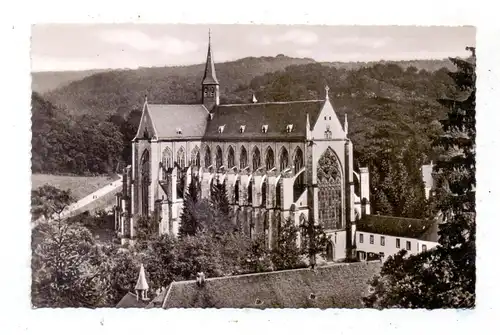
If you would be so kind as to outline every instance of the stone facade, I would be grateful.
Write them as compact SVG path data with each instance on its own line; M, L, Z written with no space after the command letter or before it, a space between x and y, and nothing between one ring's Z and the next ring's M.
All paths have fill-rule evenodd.
M219 106L219 86L209 45L205 75L201 89L203 100L200 106L151 105L146 101L137 135L132 144L132 163L125 172L122 194L117 197L116 216L116 228L124 239L134 239L134 225L140 216L155 216L158 220L158 233L177 235L179 227L184 195L192 178L199 178L202 198L209 198L212 183L218 181L224 184L237 221L250 235L265 232L270 248L275 240L278 224L290 216L297 226L305 220L323 224L332 241L329 249L330 259L343 259L355 246L355 218L361 215L360 204L362 198L369 205L369 187L368 170L364 167L358 174L353 169L353 147L347 136L347 119L342 127L329 99L327 87L325 100L298 102ZM361 190L359 196L354 193L354 178L359 182ZM255 109L255 117L245 120L251 109ZM175 113L188 119L179 123ZM224 120L224 113L234 113Z

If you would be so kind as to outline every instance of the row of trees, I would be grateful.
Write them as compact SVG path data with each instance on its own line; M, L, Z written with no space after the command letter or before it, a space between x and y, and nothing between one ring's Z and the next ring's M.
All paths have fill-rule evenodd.
M444 133L435 140L434 144L440 154L436 162L434 173L437 182L432 211L432 217L439 216L442 220L439 233L439 247L408 258L404 251L388 259L382 269L381 274L372 281L373 292L365 300L366 306L382 308L391 307L422 308L471 308L475 306L476 261L476 227L475 188L476 184L475 147L476 128L475 123L475 57L470 61L453 58L453 62L459 70L450 74L462 94L455 98L438 100L449 110L447 118L442 121Z

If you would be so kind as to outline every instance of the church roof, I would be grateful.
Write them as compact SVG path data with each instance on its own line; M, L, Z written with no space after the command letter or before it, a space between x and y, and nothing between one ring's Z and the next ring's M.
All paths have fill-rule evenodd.
M251 103L245 104L221 105L214 107L212 119L208 121L206 130L205 137L221 139L222 138L251 139L280 137L281 138L292 139L296 138L301 139L305 138L306 132L307 114L309 114L310 124L314 126L323 106L326 101L320 100L309 100L307 101L281 102ZM292 131L288 133L286 128L289 123L293 125ZM218 131L220 126L224 126L222 134ZM267 124L267 131L263 132L262 127ZM239 131L241 126L245 127L243 132Z
M380 270L381 262L372 262L344 263L320 267L313 270L308 268L262 273L216 278L207 278L202 286L198 286L196 281L173 282L170 287L163 303L163 308L303 308L307 307L320 308L362 308L362 297L368 292L368 283Z
M437 229L438 231L438 224L436 220L426 220L411 218L406 218L377 215L365 215L357 223L356 228L358 232L363 232L400 237L413 238L437 243L438 239Z
M208 116L208 110L202 105L173 105L147 104L147 111L151 119L155 132L156 137L160 138L179 138L202 137L205 132ZM182 130L179 135L178 130Z

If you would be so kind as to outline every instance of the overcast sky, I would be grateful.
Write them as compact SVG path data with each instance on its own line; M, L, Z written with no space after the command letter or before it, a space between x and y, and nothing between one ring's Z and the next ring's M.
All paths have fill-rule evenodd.
M131 68L157 66L196 64L205 61L209 27L212 32L212 44L215 62L222 62L250 56L275 56L279 54L295 57L308 57L320 61L363 61L382 60L441 59L451 56L468 56L465 46L475 46L475 29L471 27L427 27L405 26L298 26L226 25L137 25L132 24L96 25L37 25L32 27L32 43L31 54L33 71L47 71L113 68Z

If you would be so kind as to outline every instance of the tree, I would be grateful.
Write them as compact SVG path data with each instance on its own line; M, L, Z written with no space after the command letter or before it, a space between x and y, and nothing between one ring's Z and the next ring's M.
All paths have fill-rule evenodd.
M107 305L110 286L106 270L103 266L105 257L95 243L90 231L80 225L58 222L56 223L43 223L36 226L37 234L43 236L42 241L33 249L32 264L32 304L36 307L103 307Z
M298 228L290 218L287 218L279 225L276 243L271 253L271 259L275 270L291 269L296 268L302 265L300 259L301 251L297 244L297 234L300 230Z
M74 200L69 190L61 190L49 184L46 184L31 192L31 207L32 221L36 221L40 219L47 221L54 218L55 215L58 220L65 210Z
M438 215L442 220L439 232L439 246L426 252L408 257L403 252L390 258L385 262L380 275L373 280L371 284L373 291L364 301L368 307L453 308L470 308L475 306L475 257L476 253L475 242L475 124L475 58L470 61L453 58L450 60L457 65L458 71L450 74L461 91L461 96L454 99L441 99L441 103L449 108L448 118L442 121L444 133L437 139L435 144L443 154L438 159L434 172L437 178L436 201L434 216Z
M326 234L322 225L311 222L304 222L299 228L305 232L303 236L305 240L301 242L302 253L308 257L310 265L314 268L316 264L316 257L319 255L325 258L326 254L327 246L329 240Z
M212 184L211 189L211 201L212 205L216 211L225 216L229 216L230 212L229 200L228 200L225 183L222 183L217 179L215 183Z
M193 176L189 185L188 190L185 194L182 213L181 214L180 221L179 234L181 237L189 235L194 235L199 227L199 223L196 215L199 199L199 192L200 186L198 177Z
M244 272L253 273L271 271L273 266L272 267L271 253L268 247L267 248L266 237L264 234L258 234L249 244L247 248L243 266Z

